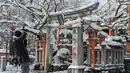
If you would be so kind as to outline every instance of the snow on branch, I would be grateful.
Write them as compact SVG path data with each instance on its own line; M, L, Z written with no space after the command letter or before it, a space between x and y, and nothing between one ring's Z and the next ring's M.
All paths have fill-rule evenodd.
M128 19L128 17L126 18L119 19L114 22L110 25L108 25L108 27L112 28L116 27L114 26L120 22L129 20Z
M40 30L46 23L46 21L49 15L47 14L44 18L42 22L44 23L41 23L41 25L39 27Z
M20 4L15 0L16 2L17 3L7 1L9 2L7 3L9 3L18 7L19 7L24 10L31 13L32 14L33 14L38 17L40 21L42 21L41 17L38 15L42 15L42 11L41 13L36 12L38 13L32 11L29 9L24 5Z
M18 17L16 16L11 16L6 14L2 14L0 15L7 16L13 18L12 20L12 22L14 18L15 19L23 23L25 24L23 25L30 26L31 26L35 24L33 23L32 23L24 21ZM16 20L16 22L17 22L17 21ZM30 25L30 24L31 24L32 25Z
M0 23L18 23L16 21L12 20L0 20Z
M73 9L65 10L54 12L50 12L49 15L51 16L55 16L63 14L64 15L71 13L75 13L75 12L79 13L79 11L82 11L91 6L95 4L96 4L100 3L98 2L94 3L91 3L81 7Z
M23 30L30 32L36 35L40 33L41 31L41 30L32 28L27 26L24 26ZM47 32L42 30L42 32L46 32L45 33Z

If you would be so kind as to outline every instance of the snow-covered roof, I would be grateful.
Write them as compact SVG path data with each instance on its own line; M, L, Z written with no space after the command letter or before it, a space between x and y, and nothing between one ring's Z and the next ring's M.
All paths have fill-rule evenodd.
M109 41L108 40L107 45L119 46L123 45L122 44L118 42L113 41Z
M101 45L106 45L107 50L108 49L112 49L108 46L121 46L122 44L118 42L112 41L106 41L101 43L103 44Z
M107 45L119 46L123 45L120 43L125 39L123 37L119 36L110 36L105 39ZM121 40L121 42L116 42L119 40Z
M84 25L84 28L85 30L89 28L92 28L100 31L101 30L103 29L95 23L90 23L92 24L88 24Z
M100 30L102 30L102 28L96 24L95 23L91 23L90 26L95 29Z

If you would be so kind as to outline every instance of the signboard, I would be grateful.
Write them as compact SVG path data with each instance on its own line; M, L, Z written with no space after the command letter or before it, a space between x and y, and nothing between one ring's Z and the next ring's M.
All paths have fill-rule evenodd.
M5 40L9 40L10 35L8 34L10 33L3 33L2 36Z

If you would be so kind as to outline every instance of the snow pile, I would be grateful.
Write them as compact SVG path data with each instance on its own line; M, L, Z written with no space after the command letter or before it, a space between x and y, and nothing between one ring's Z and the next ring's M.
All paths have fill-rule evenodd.
M65 59L69 59L70 53L70 51L66 48L60 48L62 49L58 50L57 54L53 57L54 59L54 64L59 65L64 64L63 61L65 62L65 60L68 61ZM68 54L68 55L67 56L67 54Z
M70 52L67 48L61 48L59 51L58 49L57 56L62 56L67 53L71 53Z
M125 38L124 38L120 36L110 36L106 38L105 41L107 45L108 45L121 46L122 44L120 43L124 42Z
M66 34L64 35L67 36L67 34L71 33L72 35L72 31L70 30L65 29L61 29L60 34L62 33Z
M82 65L77 66L79 65L76 66L72 65L67 68L76 69L85 69L86 66Z

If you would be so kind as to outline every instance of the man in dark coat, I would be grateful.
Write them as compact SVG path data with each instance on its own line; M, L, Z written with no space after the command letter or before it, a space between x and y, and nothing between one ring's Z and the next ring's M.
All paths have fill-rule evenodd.
M30 60L27 49L26 48L27 45L26 34L27 36L26 32L20 30L16 30L14 34L15 35L14 38L14 44L16 52L17 57L21 66L21 71L22 69L21 73L29 73L29 66Z

